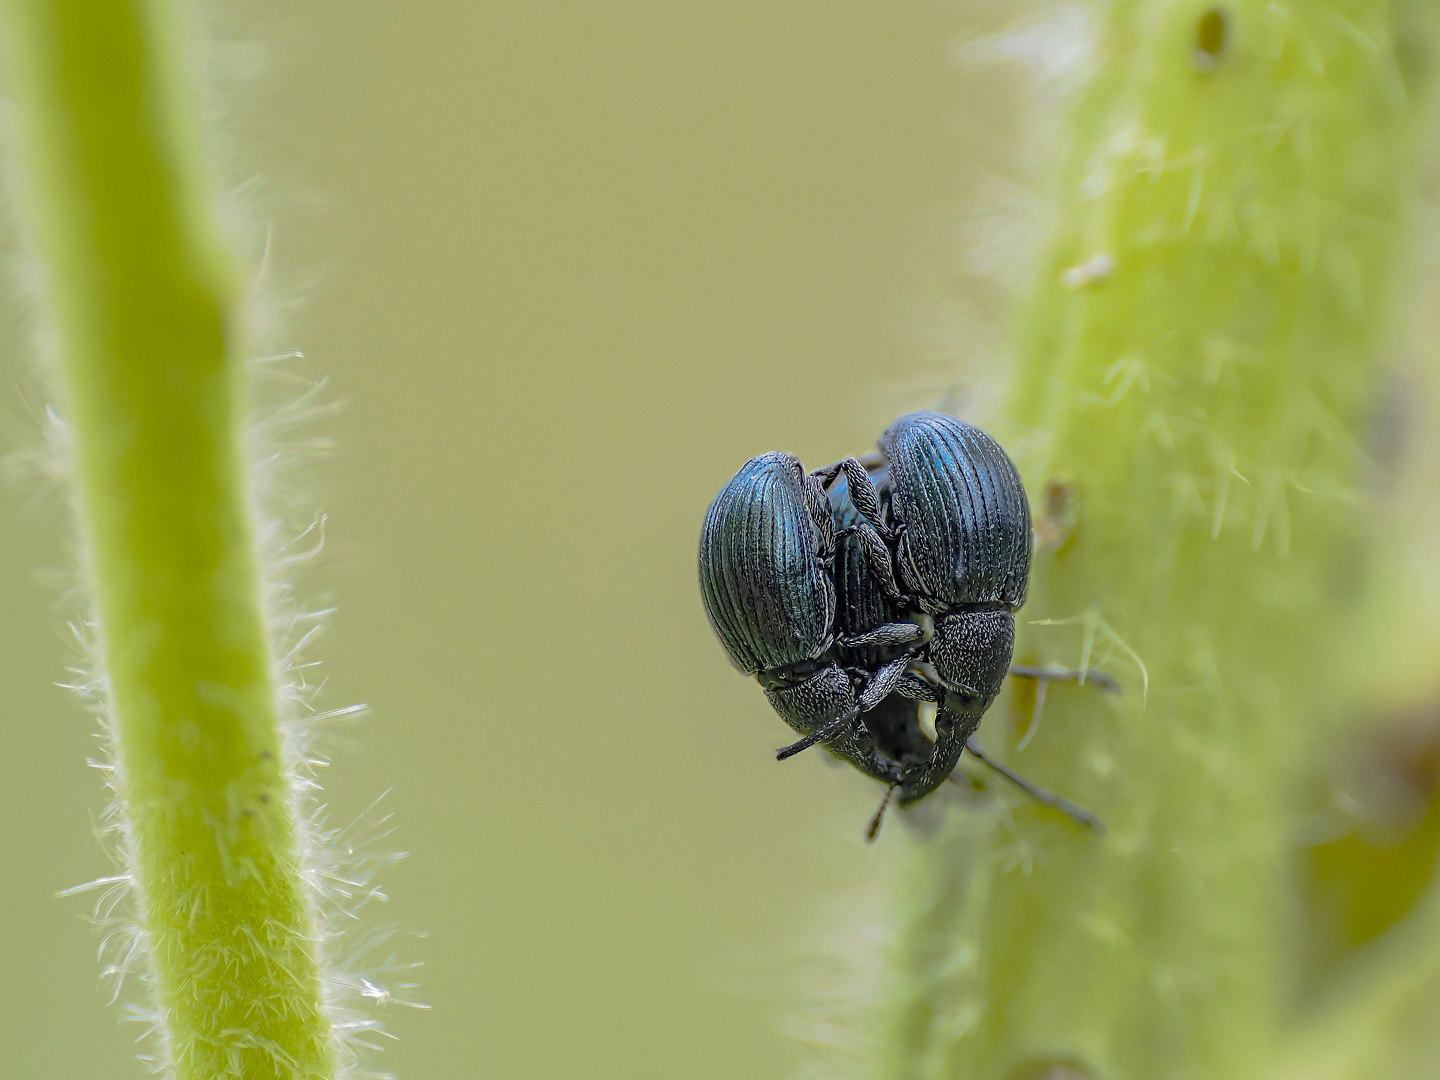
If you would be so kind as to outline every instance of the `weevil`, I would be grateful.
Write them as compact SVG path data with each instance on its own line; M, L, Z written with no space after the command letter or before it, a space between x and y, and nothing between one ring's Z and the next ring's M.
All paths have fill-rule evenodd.
M1057 795L1036 786L990 758L974 739L974 731L989 699L975 712L978 702L968 698L947 704L950 695L932 665L918 662L930 659L931 643L903 649L916 663L897 681L889 696L860 717L879 750L902 766L900 779L892 785L869 827L868 838L874 840L891 796L898 792L901 805L909 805L929 794L952 774L963 749L1032 797L1092 829L1101 827L1096 817ZM863 517L850 499L848 476L840 474L828 490L838 539L834 570L837 598L837 657L842 664L863 671L885 665L896 653L897 647L874 643L869 634L874 627L896 623L927 606L921 597L895 597L885 592L858 544L846 544L847 534ZM893 537L897 535L888 460L879 456L868 464L869 477L879 496L882 520ZM1037 710L1049 681L1076 679L1081 673L1053 668L1009 667L1010 649L1005 649L1004 662L1010 674L1040 681ZM919 718L920 701L937 702L936 741L928 739ZM1095 680L1107 689L1115 689L1112 681L1100 675Z
M982 430L959 419L936 412L918 412L901 417L882 435L878 447L887 464L889 529L895 537L895 573L915 608L935 619L927 653L943 690L937 708L935 750L927 764L906 774L901 791L901 804L913 802L932 791L950 775L1009 671L1015 638L1014 612L1023 605L1027 592L1032 543L1029 505L1018 471L1000 446Z
M711 625L735 667L757 678L773 708L802 738L777 753L782 759L818 743L872 777L893 785L902 773L898 763L877 749L872 735L854 719L884 700L906 673L910 661L903 649L920 641L925 631L913 622L886 623L850 643L856 647L884 644L902 650L894 659L858 680L835 661L835 530L824 485L843 473L860 518L846 533L865 555L884 594L899 597L891 565L893 536L883 523L875 491L862 465L853 457L807 474L795 455L768 452L747 462L714 498L702 526L698 560L701 595Z

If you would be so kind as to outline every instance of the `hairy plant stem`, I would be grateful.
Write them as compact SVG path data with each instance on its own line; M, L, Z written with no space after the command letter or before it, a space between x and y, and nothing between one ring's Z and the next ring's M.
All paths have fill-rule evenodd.
M909 855L894 898L898 934L889 954L873 1075L910 1080L1237 1078L1279 1075L1314 988L1298 985L1305 945L1295 855L1314 783L1346 752L1342 684L1353 612L1365 579L1364 431L1382 387L1402 255L1433 119L1431 84L1437 41L1434 5L1404 0L1277 4L1266 0L1122 0L1103 9L1097 70L1068 127L1074 153L1063 172L1061 221L1038 290L1021 308L1018 365L1008 417L995 431L1015 453L1036 505L1040 543L1017 657L1026 662L1098 662L1126 685L1119 703L1077 687L1051 691L1042 728L1014 766L1100 813L1110 832L1099 840L1026 805L1006 817L956 811ZM1355 1047L1393 1016L1305 1030L1307 1056L1354 1064L1330 1075L1371 1076ZM1393 956L1398 985L1435 956ZM988 718L986 744L1006 740L1005 708ZM1029 702L1013 701L1020 727Z
M10 87L19 109L12 145L24 221L44 278L59 395L71 430L71 467L125 819L124 841L148 954L148 978L170 1069L185 1080L331 1077L335 1057L318 978L317 936L297 857L297 825L282 762L272 661L263 613L240 427L245 394L235 357L242 297L237 266L220 234L175 39L179 12L168 0L4 0Z

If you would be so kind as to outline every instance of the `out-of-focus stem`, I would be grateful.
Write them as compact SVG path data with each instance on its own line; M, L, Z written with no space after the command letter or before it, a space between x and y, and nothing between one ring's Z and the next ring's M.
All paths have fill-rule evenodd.
M26 226L43 273L59 394L73 437L72 464L86 578L94 600L134 885L148 951L149 982L175 1077L330 1078L334 1056L317 973L317 937L298 868L297 829L282 767L272 672L239 433L244 394L234 357L240 296L236 267L214 223L208 183L194 131L193 93L182 78L175 39L179 11L164 0L4 0L10 88L19 107L12 149Z

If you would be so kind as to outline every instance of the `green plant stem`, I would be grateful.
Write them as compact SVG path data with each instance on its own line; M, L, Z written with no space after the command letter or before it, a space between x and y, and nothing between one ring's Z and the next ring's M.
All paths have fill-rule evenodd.
M1023 332L1008 424L996 432L1014 450L1036 505L1040 539L1019 660L1100 663L1126 685L1118 704L1078 687L1052 690L1040 733L1012 766L1100 813L1110 832L1100 841L1025 805L1009 817L955 813L911 855L894 898L900 932L890 954L875 1075L891 1078L1010 1080L1058 1076L1118 1080L1264 1077L1281 1068L1276 1049L1308 1000L1299 976L1306 947L1295 859L1311 784L1344 754L1341 686L1354 608L1365 579L1364 429L1383 385L1390 319L1404 294L1399 268L1432 121L1430 74L1437 55L1434 5L1396 0L1302 3L1125 0L1105 7L1096 74L1072 117L1061 216L1041 285L1019 314ZM1003 745L1008 729L1003 706L986 719L985 742ZM1342 1041L1361 1028L1335 1023L1331 1059L1352 1060ZM1029 702L1012 701L1012 716L1022 727Z
M297 858L297 825L285 776L240 432L245 392L235 360L241 299L237 267L218 231L176 43L179 9L164 0L5 0L11 85L21 121L13 144L24 217L45 280L60 396L72 435L71 459L86 576L93 598L133 877L156 1011L174 1075L185 1079L330 1077L334 1058L317 969L317 937Z

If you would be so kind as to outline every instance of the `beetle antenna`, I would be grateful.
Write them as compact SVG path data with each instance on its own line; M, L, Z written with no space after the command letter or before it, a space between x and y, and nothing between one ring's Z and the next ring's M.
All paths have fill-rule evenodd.
M799 740L777 751L776 758L781 761L785 760L816 744L833 737L854 722L860 713L859 707L853 707L844 713L820 726Z
M1036 786L987 756L976 740L972 737L966 741L966 749L971 755L1018 787L1037 802L1057 810L1082 826L1098 833L1105 833L1103 821L1090 812L1054 793Z
M882 823L883 816L894 793L898 787L898 783L891 783L879 807L871 820L866 833L866 839L868 843L873 843L877 837Z

